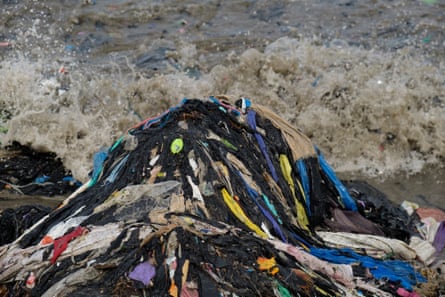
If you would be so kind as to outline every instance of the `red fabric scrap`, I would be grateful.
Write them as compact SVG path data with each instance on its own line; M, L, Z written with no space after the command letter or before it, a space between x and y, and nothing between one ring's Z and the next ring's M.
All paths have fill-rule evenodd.
M54 248L53 255L51 261L52 264L54 264L61 253L68 247L68 243L75 238L76 238L82 235L87 229L84 227L78 226L76 229L69 233L65 235L54 240Z

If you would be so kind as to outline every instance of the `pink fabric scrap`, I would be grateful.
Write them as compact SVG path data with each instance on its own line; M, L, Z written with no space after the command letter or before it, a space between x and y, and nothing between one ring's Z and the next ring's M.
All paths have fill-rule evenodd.
M397 293L399 296L406 297L420 297L422 296L417 293L413 291L414 292L410 292L403 288L399 288L397 289Z
M199 297L199 293L197 289L195 288L189 288L186 286L182 286L181 293L180 297Z
M440 222L445 221L445 212L439 209L433 208L423 208L421 207L416 209L416 212L422 220L422 218L430 217L434 218L437 222Z

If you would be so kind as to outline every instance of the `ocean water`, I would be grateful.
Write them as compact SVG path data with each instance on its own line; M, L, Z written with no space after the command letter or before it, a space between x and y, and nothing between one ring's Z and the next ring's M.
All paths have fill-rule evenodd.
M210 95L225 94L234 100L244 95L255 103L267 105L310 137L341 177L365 179L385 191L391 199L398 201L419 199L433 205L443 205L445 188L445 0L383 0L361 1L352 0L210 1L46 0L1 0L0 5L0 140L3 147L15 140L39 150L55 152L78 180L85 181L92 165L92 155L102 147L108 147L129 128L141 120L155 115L178 103L183 98L205 98Z

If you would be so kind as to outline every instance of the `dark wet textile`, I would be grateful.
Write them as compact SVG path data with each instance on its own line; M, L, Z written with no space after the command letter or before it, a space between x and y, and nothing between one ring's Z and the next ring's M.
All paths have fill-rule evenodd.
M71 174L63 165L60 159L53 153L38 152L18 143L14 143L6 149L11 153L8 157L0 160L0 190L5 189L21 194L32 195L40 195L49 196L60 195L70 193L79 187L80 183L72 178Z
M331 219L326 219L325 224L329 226L332 231L337 232L347 232L354 233L371 234L375 235L384 236L384 232L375 224L362 216L360 213L341 209L337 208L333 210Z
M345 184L352 197L356 199L359 212L367 219L373 222L379 226L386 236L399 239L407 242L412 234L418 234L415 225L420 222L419 218L415 215L413 216L409 216L404 209L394 203L387 198L385 194L369 184L363 181L344 181Z
M25 205L13 209L11 208L5 209L0 212L0 246L9 243L13 241L21 235L26 229L30 227L37 222L52 210L48 207L37 205Z

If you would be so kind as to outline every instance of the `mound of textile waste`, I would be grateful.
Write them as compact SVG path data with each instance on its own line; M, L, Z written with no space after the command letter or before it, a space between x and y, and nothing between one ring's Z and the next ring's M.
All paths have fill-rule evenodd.
M135 125L111 146L95 155L90 180L81 186L60 205L27 230L13 242L0 247L0 295L6 296L207 296L420 296L416 291L427 289L437 294L441 287L431 274L440 265L438 256L443 247L444 224L438 225L434 236L425 236L418 226L425 226L416 214L411 215L378 195L365 195L370 186L362 183L344 185L337 177L320 152L305 135L265 107L253 105L247 98L238 99L232 106L225 97L210 97L209 100L187 99L164 113Z

